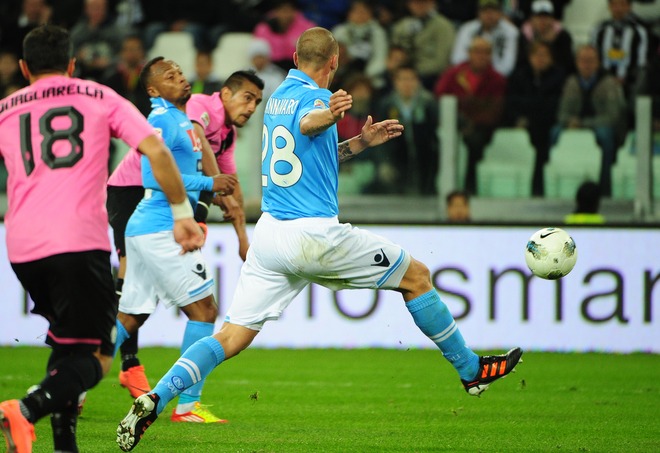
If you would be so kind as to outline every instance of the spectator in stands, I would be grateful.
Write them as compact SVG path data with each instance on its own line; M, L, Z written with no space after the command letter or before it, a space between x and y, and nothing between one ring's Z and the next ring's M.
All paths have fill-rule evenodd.
M469 195L467 192L459 190L455 190L446 195L445 199L446 203L446 212L447 222L452 223L467 223L471 222L471 215Z
M569 77L565 83L561 97L558 114L558 125L553 128L552 135L552 144L557 141L562 129L569 128L588 128L593 130L602 152L600 172L600 185L603 196L611 196L611 167L616 158L616 151L623 141L626 132L625 101L621 86L615 77L605 72L600 65L599 54L596 48L590 45L586 45L579 48L576 53L576 61L577 73Z
M576 195L576 207L574 212L565 217L564 223L569 224L605 224L605 217L599 212L601 197L601 190L599 185L591 181L585 181L578 189Z
M376 117L397 119L404 125L406 133L398 140L393 140L383 145L384 149L370 155L376 162L377 179L370 189L371 193L386 193L430 195L436 194L436 182L439 163L439 146L436 134L439 118L437 102L431 93L424 88L414 66L403 66L396 69L394 77L394 91L376 104Z
M536 156L532 182L532 196L544 196L544 187L543 168L549 157L550 145L550 130L557 121L557 110L566 75L563 69L554 64L550 46L543 41L536 41L530 45L527 52L528 63L519 67L508 80L507 87L506 115L509 123L515 127L526 128L529 134L530 140L536 151Z
M347 61L342 60L341 66L348 66L352 72L362 73L371 78L374 85L378 88L382 87L388 48L388 37L385 31L374 18L374 6L367 0L353 0L349 8L346 21L339 24L332 31L338 42L342 43L346 48L348 59Z
M48 22L52 12L45 0L22 0L20 11L12 11L13 8L8 8L6 16L0 18L0 48L10 51L15 55L21 57L23 53L22 43L25 37L30 31L38 26Z
M352 96L353 100L351 109L345 113L343 118L337 122L337 131L340 142L347 140L361 133L362 127L365 123L369 114L373 111L374 103L374 87L370 78L364 75L359 74L355 74L346 82L343 88ZM356 159L360 159L359 155Z
M407 52L425 87L431 89L435 80L450 64L450 56L455 37L455 31L451 22L446 18L437 12L435 0L407 0L407 5L410 15L401 19L394 24L391 33L391 43L401 47Z
M105 72L116 63L117 56L120 51L123 37L121 29L115 25L114 19L109 10L107 0L85 0L83 15L71 31L71 39L78 67L80 71L80 77L99 81Z
M250 45L248 51L248 55L250 59L252 67L258 77L264 81L264 88L262 93L263 101L260 105L264 107L274 90L283 82L286 77L286 73L283 69L276 65L271 60L271 52L270 45L264 40L255 38Z
M529 63L527 58L529 48L534 42L539 41L546 43L551 48L554 64L564 69L566 74L574 73L575 67L575 61L573 53L573 41L571 35L563 27L560 21L554 18L554 8L551 0L536 0L532 3L531 10L532 14L529 20L524 23L521 28L520 41L518 53L519 57L519 65L523 65Z
M465 181L465 190L472 194L477 194L476 166L483 156L484 149L490 142L495 129L499 124L502 116L506 91L506 79L493 68L492 61L493 48L490 41L484 37L474 36L471 42L468 53L468 60L453 67L444 73L438 80L433 93L438 97L445 95L453 95L458 97L459 125L463 139L468 151L468 157Z
M387 95L394 89L393 80L396 69L405 65L412 65L410 56L403 47L396 45L390 45L388 51L386 62L386 70L383 79L383 85L379 90L380 94Z
M537 0L517 0L512 2L513 1L506 2L506 7L504 11L505 15L518 27L522 26L533 14L533 3ZM549 0L551 3L554 11L553 15L557 20L562 21L564 16L564 9L572 0Z
M503 14L500 0L479 0L478 14L477 19L467 22L459 28L451 57L452 64L456 65L465 62L468 58L469 50L474 36L480 36L492 42L492 64L496 71L507 78L511 74L517 61L517 57L519 33L518 29L507 20Z
M237 15L238 5L232 1L222 0L166 0L152 1L143 0L141 4L144 20L142 28L145 47L148 51L153 46L159 34L166 32L186 32L192 36L194 46L197 50L206 51L212 51L216 46L222 34L232 28L232 21L241 22L243 18Z
M317 25L315 23L305 18L299 8L296 0L276 0L275 5L267 15L265 19L256 26L253 33L255 37L263 39L269 43L271 50L271 58L274 63L286 70L293 69L293 63L292 56L295 51L297 39L304 31Z
M195 76L190 80L191 87L191 91L193 94L200 93L209 95L219 91L222 87L222 83L217 76L213 75L213 58L211 52L203 50L198 50L196 54L195 63Z
M629 112L632 118L634 97L643 90L644 73L647 65L647 60L650 53L649 46L649 34L644 24L631 13L631 0L607 0L611 18L600 23L593 32L593 44L598 50L603 69L616 77L623 87L624 93L629 103Z
M26 81L19 70L18 56L11 51L7 50L0 50L0 100L8 95L7 90L14 92L16 87L21 88L26 86Z
M298 4L305 17L319 26L323 27L330 30L343 21L346 17L351 0L330 0L326 1L310 0L298 0Z
M139 76L145 62L145 51L141 38L137 35L129 35L123 39L118 63L107 70L102 78L101 83L113 88L116 92L133 103L145 117L151 112L151 105L149 97L144 89L139 82Z

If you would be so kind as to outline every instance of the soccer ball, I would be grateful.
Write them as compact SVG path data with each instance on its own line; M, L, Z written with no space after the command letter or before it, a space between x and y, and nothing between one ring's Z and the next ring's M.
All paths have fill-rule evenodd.
M577 249L574 241L567 232L559 228L551 227L540 229L532 235L527 243L525 251L525 260L527 265L534 275L549 280L554 280L566 276L573 268L577 259Z

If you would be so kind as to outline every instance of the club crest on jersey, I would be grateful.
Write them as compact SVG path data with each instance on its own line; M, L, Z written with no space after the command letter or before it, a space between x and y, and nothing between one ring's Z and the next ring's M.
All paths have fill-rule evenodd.
M206 112L205 112L201 115L201 119L205 126L207 128L210 123L210 118L208 113Z
M314 101L314 108L326 108L326 106L322 99L318 99Z

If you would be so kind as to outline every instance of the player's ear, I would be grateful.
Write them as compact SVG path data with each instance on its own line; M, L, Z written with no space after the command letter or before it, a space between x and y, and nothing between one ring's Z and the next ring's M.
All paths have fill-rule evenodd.
M150 85L146 87L146 91L149 96L152 97L157 98L155 97L160 97L160 95L157 89L151 85Z
M67 72L66 72L69 77L72 77L74 73L76 60L75 58L71 58L68 65Z
M298 57L297 52L294 52L293 57L293 61L296 68L298 68Z
M31 74L29 69L25 60L21 59L19 61L19 65L21 72L23 76L26 80L30 81Z
M330 67L331 71L336 71L338 68L338 60L339 56L337 55L335 55L331 58L330 63Z

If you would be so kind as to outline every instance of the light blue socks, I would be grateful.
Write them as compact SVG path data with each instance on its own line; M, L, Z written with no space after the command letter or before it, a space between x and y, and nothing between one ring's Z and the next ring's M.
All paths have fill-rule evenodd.
M160 414L168 403L186 389L191 387L204 379L216 367L222 363L225 358L224 350L221 344L212 336L208 336L191 345L164 376L150 393L157 394L160 398L157 408L157 413Z
M181 348L181 352L182 354L193 344L197 341L213 334L214 327L214 323L195 321L189 321L187 323ZM179 405L193 403L200 400L204 382L204 378L196 384L182 392L179 397Z
M415 323L425 335L435 343L442 352L443 356L452 364L462 380L472 380L478 372L479 358L466 344L452 316L447 307L441 300L436 290L432 290L408 302L406 306L411 314Z

